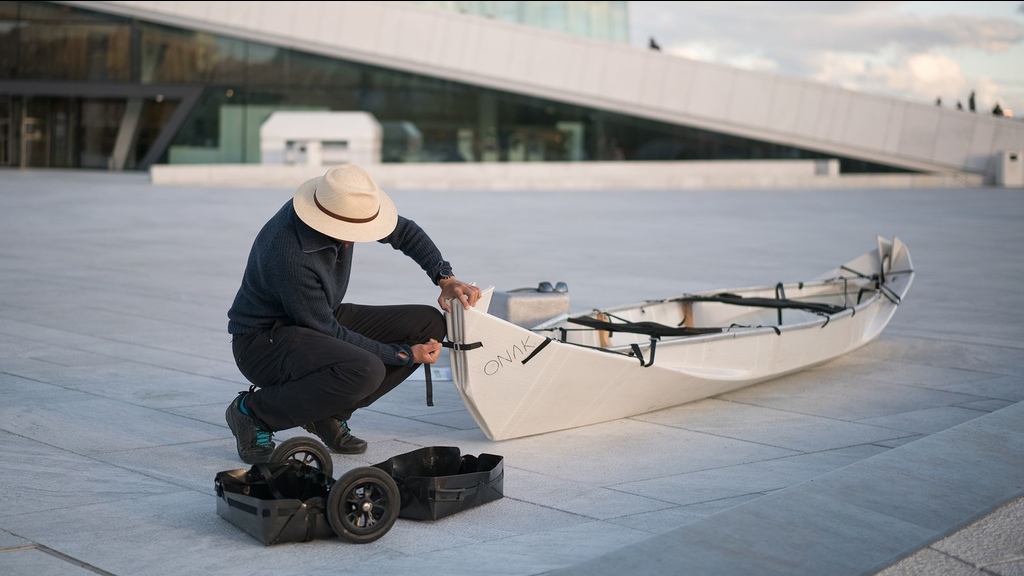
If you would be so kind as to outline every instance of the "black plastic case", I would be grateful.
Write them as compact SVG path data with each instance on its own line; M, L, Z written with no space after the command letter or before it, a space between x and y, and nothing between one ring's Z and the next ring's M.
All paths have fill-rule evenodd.
M393 457L386 461L372 465L387 472L397 483L401 496L401 507L398 518L434 521L503 497L503 456L490 454L461 455L458 447L433 446L422 448Z
M269 484L259 465L249 469L228 470L217 473L215 480L215 490L217 497L217 514L267 545L289 542L304 542L319 538L337 537L325 514L326 499L334 479L319 471L300 465L293 460L285 463L267 464L266 469L273 479Z

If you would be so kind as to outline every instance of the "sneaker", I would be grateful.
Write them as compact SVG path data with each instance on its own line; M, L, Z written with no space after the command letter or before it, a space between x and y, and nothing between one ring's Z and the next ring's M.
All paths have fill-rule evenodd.
M304 424L302 428L319 437L330 450L340 454L361 454L367 450L367 442L352 435L347 422L333 417L331 417L309 424Z
M254 418L242 412L240 406L241 401L248 392L241 392L226 410L225 417L228 425L236 439L237 452L243 462L249 464L266 463L270 461L275 448L272 432L267 431L258 426Z

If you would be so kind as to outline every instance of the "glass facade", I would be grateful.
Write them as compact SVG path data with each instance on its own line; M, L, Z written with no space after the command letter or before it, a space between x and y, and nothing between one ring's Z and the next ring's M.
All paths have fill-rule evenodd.
M675 125L316 55L234 38L105 15L50 2L0 2L0 166L146 169L150 164L260 163L259 127L273 112L286 110L361 111L372 113L384 127L383 162L498 162L759 159L818 159L836 156ZM625 2L430 2L421 4L478 5L531 22L538 21L599 36L624 23ZM574 5L598 5L608 15L599 34L593 24L579 24ZM900 170L840 158L842 172L891 172ZM534 15L544 5L543 17Z

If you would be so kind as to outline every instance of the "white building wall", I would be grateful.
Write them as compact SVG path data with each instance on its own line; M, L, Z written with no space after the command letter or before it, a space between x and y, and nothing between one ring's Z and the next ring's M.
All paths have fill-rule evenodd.
M555 190L587 192L592 191L679 190L802 188L816 189L835 188L958 188L983 186L981 175L941 174L874 174L838 175L838 160L827 161L797 160L758 161L754 160L721 161L587 162L414 163L389 163L375 165L368 168L379 185L386 190L550 191ZM190 185L277 186L288 189L325 171L324 166L255 164L207 165L155 165L150 168L151 183L158 185ZM1007 164L1003 172L1009 185L1019 178L1019 164Z
M63 3L272 44L395 69L757 139L776 142L925 171L985 171L1000 151L1024 149L1024 122L865 94L717 65L683 60L664 53L572 36L485 18L430 9L401 2L119 2L63 2Z

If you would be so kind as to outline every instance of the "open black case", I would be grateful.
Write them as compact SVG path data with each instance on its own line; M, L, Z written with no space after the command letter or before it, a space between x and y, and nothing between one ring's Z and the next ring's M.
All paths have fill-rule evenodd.
M490 454L462 455L457 447L432 446L422 448L396 456L373 466L387 472L397 483L401 497L400 519L437 520L456 513L503 497L503 456Z

